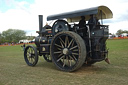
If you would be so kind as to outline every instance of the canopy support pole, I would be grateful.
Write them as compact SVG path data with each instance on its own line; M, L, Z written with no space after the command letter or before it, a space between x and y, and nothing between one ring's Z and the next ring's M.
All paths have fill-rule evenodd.
M102 14L102 10L100 10L101 18L101 23L103 26Z

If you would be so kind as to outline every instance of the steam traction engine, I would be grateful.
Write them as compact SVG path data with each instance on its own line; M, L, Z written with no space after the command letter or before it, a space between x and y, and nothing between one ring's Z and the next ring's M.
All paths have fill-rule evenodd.
M103 25L102 20L105 19L112 18L113 16L112 12L111 11L108 7L104 6L97 6L99 7L95 7L87 9L86 9L70 12L53 15L51 15L47 17L47 21L54 20L56 20L55 21L52 26L48 25L45 25L43 28L43 22L42 20L43 16L41 15L39 15L39 30L37 33L40 35L36 37L35 40L36 47L29 45L26 48L25 46L24 54L24 58L26 62L29 66L34 66L37 64L38 60L38 56L43 56L46 61L49 62L53 62L57 68L63 71L74 71L81 67L84 63L88 65L94 64L95 63L106 59L107 61L107 57L108 51L106 47L106 41L108 37L109 32L108 29L108 25ZM100 20L101 24L94 23L90 23L83 25L85 26L81 28L77 22L79 22L81 18L81 16L84 16L85 18L85 22L86 22L90 19L90 15L94 15L93 19L94 18L97 18L95 19Z

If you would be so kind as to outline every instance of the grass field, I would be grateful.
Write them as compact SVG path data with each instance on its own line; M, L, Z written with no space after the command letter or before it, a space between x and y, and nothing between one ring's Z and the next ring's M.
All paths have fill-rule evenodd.
M43 57L39 57L39 60L36 66L34 67L27 66L24 60L23 56L23 52L20 46L21 45L15 46L8 46L0 47L0 85L128 85L128 39L123 39L125 40L108 40L107 42L107 46L109 49L109 57L111 64L107 64L105 61L99 62L89 67L82 66L80 69L74 72L64 72L57 70L53 63L49 63L44 60Z

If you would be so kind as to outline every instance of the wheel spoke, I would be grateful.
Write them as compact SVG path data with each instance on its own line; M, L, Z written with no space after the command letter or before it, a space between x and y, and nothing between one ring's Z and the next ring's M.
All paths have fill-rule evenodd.
M28 57L28 61L30 61L30 56L28 54L27 59Z
M30 58L30 63L33 64L33 60L34 59Z
M31 57L30 59L30 63L33 64L33 61Z
M73 49L75 50L71 50L74 51L80 51L77 49Z
M30 53L30 47L27 51L27 53Z
M77 53L72 53L72 55L80 55Z
M68 56L66 56L66 58L68 61L69 67L70 65L70 61L72 60L68 59Z
M61 40L60 43L62 47L63 49L64 47L64 46Z
M30 52L29 51L29 47L27 51L29 54Z
M57 44L54 44L58 47L63 48L63 47Z
M69 49L72 50L78 47L77 45L71 48Z
M30 53L27 52L26 54L28 57Z
M58 52L54 52L54 54L58 54L62 52L60 51L56 51Z
M30 50L31 52L30 51L31 55L33 53L33 49L31 48Z
M26 55L28 59L29 61L30 59L30 53L27 52Z
M29 48L29 53L31 53L31 48Z
M62 56L64 54L61 53L61 55L60 53L58 57Z
M31 54L34 54L34 51L31 47Z
M65 41L65 46L66 48L68 43L69 39L68 41L68 36L66 36Z
M63 49L58 48L57 49L61 51Z
M61 56L58 60L57 58L57 62L58 62L65 56Z
M32 58L34 64L35 61L35 58Z
M63 57L63 68L65 65L65 61ZM65 56L64 55L64 57L65 57Z
M69 54L70 60L70 68L72 65L72 60L74 60Z
M73 41L73 39L72 39L69 44L68 47L69 48Z
M74 61L75 59L75 63L77 61L76 57L73 55L72 56Z
M71 47L73 47L74 43L74 42L73 40Z
M33 65L35 63L35 59L33 57Z
M64 42L59 36L60 42L61 44L64 49L65 42L64 44Z

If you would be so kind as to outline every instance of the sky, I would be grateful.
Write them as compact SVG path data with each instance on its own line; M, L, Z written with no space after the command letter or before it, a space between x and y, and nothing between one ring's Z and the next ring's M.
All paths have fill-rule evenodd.
M1 33L6 30L11 28L12 29L20 29L26 31L27 35L37 36L38 34L35 32L39 30L38 14L39 15L43 15L43 21L44 25L45 25L47 21L46 19L48 15L56 14L61 13L77 10L82 9L93 7L97 6L104 5L110 8L113 13L113 18L111 19L105 20L104 23L105 25L109 25L109 32L112 33L112 34L118 32L116 31L120 29L124 30L128 30L128 0L0 0L0 33ZM48 23L50 23L49 21Z

